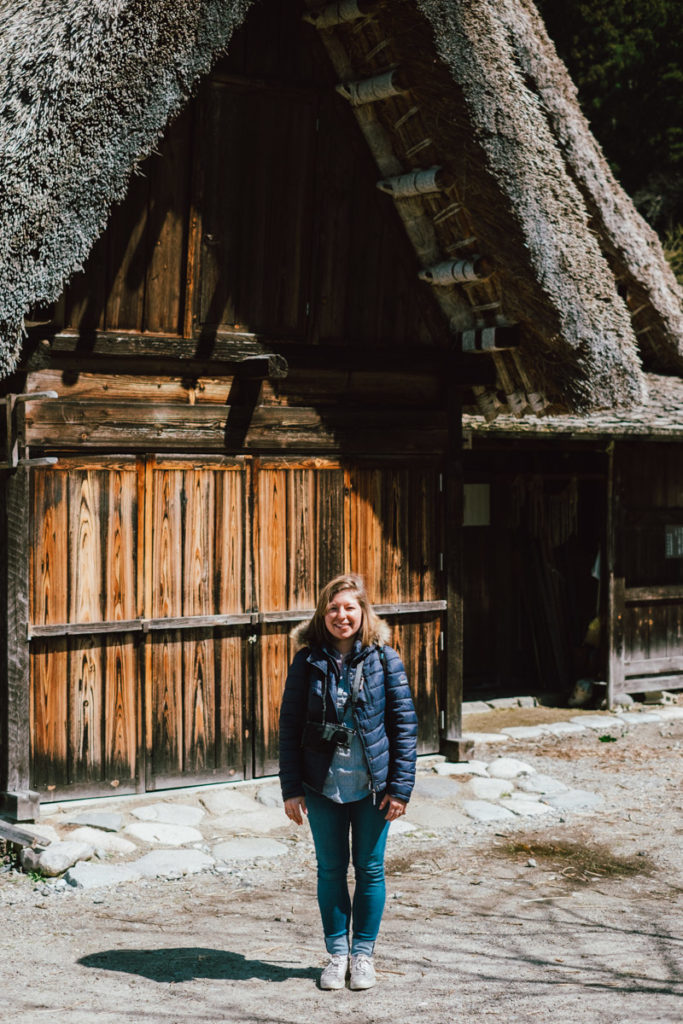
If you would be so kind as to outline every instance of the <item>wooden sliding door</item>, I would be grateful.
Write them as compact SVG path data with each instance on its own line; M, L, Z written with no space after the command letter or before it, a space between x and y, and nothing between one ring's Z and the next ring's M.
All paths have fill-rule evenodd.
M61 459L57 466L32 471L31 551L30 694L32 786L46 799L155 789L269 773L276 769L278 712L286 671L296 649L289 635L294 625L311 614L321 585L341 571L360 572L391 629L391 640L406 664L420 716L421 751L438 750L438 701L443 602L441 495L437 467L348 464L333 460L148 457Z

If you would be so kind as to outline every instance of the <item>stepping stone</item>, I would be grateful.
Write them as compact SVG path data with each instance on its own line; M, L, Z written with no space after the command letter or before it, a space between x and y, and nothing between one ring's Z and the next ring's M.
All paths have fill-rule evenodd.
M264 858L271 859L285 855L288 851L288 846L268 838L246 838L230 840L217 844L213 849L214 858L224 861L240 861Z
M551 796L568 791L569 787L559 780L544 774L537 773L530 776L519 778L516 783L517 789L525 793L530 793Z
M546 732L545 726L539 725L534 726L529 726L507 727L503 728L501 732L515 739L534 739L542 737Z
M491 762L488 767L488 773L491 778L514 779L522 775L530 775L535 774L535 769L527 763L519 759L501 757Z
M55 877L62 874L80 860L89 860L93 855L94 851L92 845L77 841L60 841L53 843L41 852L27 847L21 852L20 859L25 870L33 870L48 877Z
M468 797L481 800L490 801L497 801L504 795L510 796L514 787L511 782L503 779L491 778L482 778L478 777L472 779L464 785L464 789Z
M84 842L95 849L99 849L109 853L125 854L134 852L137 848L135 844L120 836L105 832L93 827L84 826L73 831L70 835L70 840Z
M477 713L483 713L490 712L494 709L486 702L482 701L472 701L468 702L463 702L462 707L462 714Z
M288 827L290 823L281 808L268 810L262 806L260 810L228 814L211 820L206 829L212 834L219 832L226 832L234 834L264 833Z
M509 741L509 737L503 734L499 733L469 732L462 732L462 739L464 740L484 744L505 743Z
M416 825L410 821L403 818L392 820L389 827L389 834L390 836L410 833L416 831Z
M84 812L67 819L69 824L76 824L102 830L108 832L119 832L123 826L123 815L116 813L94 812Z
M429 776L425 778L418 778L413 791L413 797L434 800L447 800L457 797L459 786L451 777Z
M165 803L146 804L131 810L132 815L143 821L158 821L166 824L195 827L205 816L205 812L200 808L188 805Z
M91 889L115 885L129 881L138 881L143 874L132 865L102 865L80 861L66 872L65 881L71 886L81 889Z
M593 810L602 807L604 801L602 796L591 792L577 789L570 789L565 792L557 794L552 796L544 797L544 802L559 811L568 811Z
M450 806L446 806L432 802L418 803L414 805L411 801L409 811L410 821L422 829L432 831L438 831L442 829L461 828L469 822L462 812Z
M662 716L659 712L619 712L619 720L635 725L644 724L650 722L661 722L664 720Z
M433 771L439 775L449 775L453 776L464 775L487 776L487 763L479 760L473 760L468 762L445 762L435 765Z
M464 802L463 808L468 817L480 822L488 822L508 820L514 820L514 814L503 806L494 804L481 800L469 800Z
M527 799L515 798L509 798L501 799L500 804L514 814L523 817L539 817L548 814L552 814L553 808L547 804Z
M672 707L666 707L658 708L657 715L663 720L670 720L683 718L683 707L674 706Z
M520 706L518 697L507 697L505 698L499 698L493 699L487 702L492 709L510 709L517 708Z
M284 806L280 785L264 785L258 787L256 795L256 800L264 806L274 808L281 808Z
M588 715L584 716L578 716L570 720L572 723L579 724L589 729L606 734L611 734L615 732L619 735L623 734L623 726L620 722L621 715L618 717L594 715Z
M547 732L557 736L567 735L585 732L585 727L580 723L581 719L575 719L571 721L560 721L553 723L546 724L545 728Z
M199 800L209 814L219 816L238 811L252 811L261 810L262 806L250 796L235 789L225 788L211 789L201 793Z
M167 850L163 851L153 851L128 866L138 871L143 877L168 877L175 878L200 872L214 866L215 862L213 857L199 850Z
M169 846L180 846L203 841L203 836L198 830L188 826L167 824L158 822L142 822L129 824L124 831L143 842L163 844Z

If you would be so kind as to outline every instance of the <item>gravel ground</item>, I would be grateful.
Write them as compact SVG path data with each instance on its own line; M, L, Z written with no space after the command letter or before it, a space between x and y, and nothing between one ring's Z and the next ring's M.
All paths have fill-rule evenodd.
M354 1022L532 1022L554 1019L562 1024L680 1022L683 988L683 791L681 787L682 720L639 726L614 742L602 742L595 733L517 742L505 751L574 786L602 793L606 808L599 814L569 814L548 824L478 824L456 829L436 829L391 837L388 855L388 903L376 956L379 984L369 992L321 992L316 981L323 961L310 840L303 829L290 839L291 853L280 860L169 881L139 881L112 889L60 892L25 875L1 875L3 1018L21 1024L58 1020L63 1024L219 1024L223 1022L307 1022L321 1018ZM483 748L476 753L485 759L500 755L500 749Z

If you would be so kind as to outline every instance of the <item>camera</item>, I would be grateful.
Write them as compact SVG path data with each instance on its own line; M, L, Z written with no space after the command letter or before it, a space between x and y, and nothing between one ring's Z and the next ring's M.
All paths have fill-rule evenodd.
M337 747L350 748L350 738L355 731L336 723L325 723L307 722L304 728L301 745L305 749L317 752L328 753L333 752Z

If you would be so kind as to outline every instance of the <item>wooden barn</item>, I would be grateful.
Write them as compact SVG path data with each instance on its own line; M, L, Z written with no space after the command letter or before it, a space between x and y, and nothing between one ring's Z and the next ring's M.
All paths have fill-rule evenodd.
M465 533L463 578L464 628L464 685L467 696L520 687L568 693L578 678L605 682L610 706L620 693L641 694L656 690L683 689L683 381L680 377L646 374L649 402L638 409L520 420L505 413L489 424L473 410L464 412Z
M660 247L613 179L576 105L575 93L530 0L341 0L326 7L290 0L101 0L96 11L73 0L54 8L25 0L0 25L0 368L3 404L1 489L0 784L5 810L19 818L35 817L39 802L269 775L276 762L278 705L291 649L288 632L311 611L319 584L342 569L363 572L409 671L420 717L420 751L459 756L463 661L463 597L473 549L463 519L462 404L481 410L489 420L640 406L646 395L641 353L661 372L681 370L681 305Z

